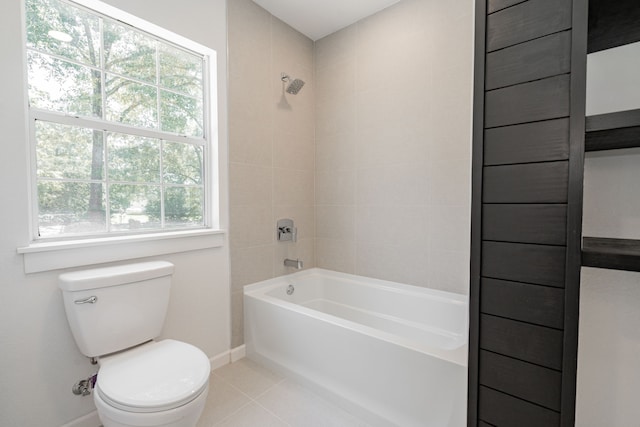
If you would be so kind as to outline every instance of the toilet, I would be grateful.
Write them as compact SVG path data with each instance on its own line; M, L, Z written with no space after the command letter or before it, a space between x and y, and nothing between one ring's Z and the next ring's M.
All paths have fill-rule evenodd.
M170 262L156 261L119 266L93 269L62 274L59 278L67 319L77 346L85 356L97 359L99 368L93 395L99 417L104 427L160 426L165 427L194 427L204 408L208 391L210 363L205 353L193 345L170 339L153 341L160 335L168 307L173 266Z

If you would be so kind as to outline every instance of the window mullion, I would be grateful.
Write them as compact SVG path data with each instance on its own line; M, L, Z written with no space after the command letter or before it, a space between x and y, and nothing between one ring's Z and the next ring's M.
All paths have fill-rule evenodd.
M77 116L56 112L32 108L30 111L32 118L45 121L100 130L104 130L110 132L128 134L136 136L159 139L163 139L174 142L185 143L198 146L205 146L208 142L202 138L197 138L173 134L156 130L137 127L116 122L112 122L94 118Z
M161 209L160 215L161 229L165 229L165 201L166 189L164 177L164 145L165 141L162 139L160 141L160 172L159 170L160 175L159 180L160 178L160 193L161 191L160 198L160 211Z
M37 168L37 163L36 146L37 142L36 137L35 120L29 120L29 130L32 143L29 144L31 161L30 164L30 182L32 194L36 196L30 198L32 216L31 220L32 234L32 238L36 239L40 237L39 224L39 206Z
M111 209L110 190L108 164L108 137L106 129L103 132L103 172L104 176L102 177L103 189L103 198L104 202L105 227L107 233L112 233L110 215ZM106 110L107 106L106 93L106 55L104 37L104 18L100 17L99 22L100 50L100 67L101 89L101 115L100 119L106 120Z

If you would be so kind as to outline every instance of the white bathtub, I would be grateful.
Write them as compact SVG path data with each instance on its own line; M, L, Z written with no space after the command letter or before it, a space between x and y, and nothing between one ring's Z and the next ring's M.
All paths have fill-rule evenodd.
M468 327L468 298L461 295L318 269L313 269L249 285L244 288L245 340L249 357L300 379L374 425L412 427L463 427L466 423L467 345ZM290 296L286 291L290 284L296 289Z

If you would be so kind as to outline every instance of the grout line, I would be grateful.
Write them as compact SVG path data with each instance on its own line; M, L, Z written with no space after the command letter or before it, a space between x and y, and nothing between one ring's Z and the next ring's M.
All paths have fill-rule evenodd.
M253 401L249 401L228 415L212 425L211 427L213 427L221 425L234 416L239 413L244 409L249 406L252 402Z

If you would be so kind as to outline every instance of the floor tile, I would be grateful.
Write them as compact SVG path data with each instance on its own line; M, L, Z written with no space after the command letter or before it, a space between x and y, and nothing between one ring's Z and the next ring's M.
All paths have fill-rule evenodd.
M256 397L283 380L282 376L267 369L255 362L245 358L227 365L214 371L214 376L218 376L244 393L251 397Z
M288 427L285 423L277 417L255 403L250 403L223 421L215 425L215 427Z
M242 407L251 402L250 398L227 383L214 375L210 377L209 391L206 406L198 423L197 427L210 427L228 417Z
M302 386L289 380L284 380L256 399L258 403L272 412L292 427L363 427L368 425L342 409L324 399Z

